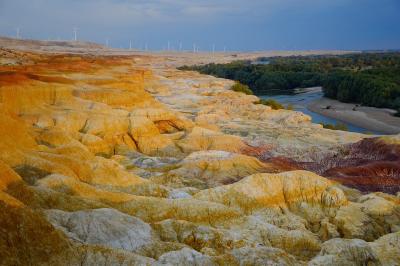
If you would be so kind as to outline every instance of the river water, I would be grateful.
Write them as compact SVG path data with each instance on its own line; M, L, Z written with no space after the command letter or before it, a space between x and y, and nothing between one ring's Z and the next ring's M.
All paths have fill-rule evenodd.
M378 133L339 120L327 117L311 111L307 109L307 105L311 102L319 99L323 97L323 91L316 89L311 89L309 92L306 88L305 90L297 92L293 94L284 94L284 92L278 92L272 95L263 95L258 97L265 99L273 99L284 105L285 107L290 104L293 105L294 109L308 115L312 118L312 123L338 124L338 123L346 125L349 131L361 133L366 133L368 132L377 134Z

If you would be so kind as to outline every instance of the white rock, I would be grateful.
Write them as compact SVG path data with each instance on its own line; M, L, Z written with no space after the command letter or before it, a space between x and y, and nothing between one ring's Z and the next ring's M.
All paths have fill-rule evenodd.
M192 266L217 265L217 264L212 261L211 257L198 252L192 249L187 248L183 248L182 250L169 252L164 254L159 258L158 262L169 265Z
M191 197L193 196L188 193L184 191L177 189L175 189L171 191L168 196L169 199L176 199L189 198L193 198Z
M365 265L380 265L379 261L376 254L371 248L366 241L359 239L344 239L336 238L325 242L323 244L319 255L310 261L309 265Z
M258 247L254 248L244 247L242 248L233 250L231 253L239 263L240 266L251 265L257 266L272 265L280 266L295 265L299 265L294 257L288 254L280 249L269 247Z
M152 231L150 226L138 218L127 215L116 210L103 208L94 210L71 212L66 212L58 210L50 210L46 211L48 220L57 228L65 232L67 236L77 241L90 244L95 244L132 251L148 244L152 241L151 236Z

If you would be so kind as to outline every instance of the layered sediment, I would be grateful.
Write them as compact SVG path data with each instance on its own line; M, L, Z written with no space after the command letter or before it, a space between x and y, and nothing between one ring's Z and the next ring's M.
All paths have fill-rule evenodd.
M1 49L0 90L0 265L333 265L397 265L400 255L400 223L399 172L400 144L398 135L376 138L360 134L328 130L311 123L309 117L301 113L285 110L272 110L266 106L253 104L259 99L228 90L233 82L191 72L178 71L164 57L137 55L91 55L49 54Z

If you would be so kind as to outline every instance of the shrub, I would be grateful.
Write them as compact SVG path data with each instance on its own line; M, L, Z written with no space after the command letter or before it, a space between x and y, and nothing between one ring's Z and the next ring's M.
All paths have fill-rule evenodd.
M284 106L275 100L273 99L260 99L260 101L255 104L261 104L265 105L270 106L273 110L284 109Z
M324 127L323 128L334 130L337 130L348 131L348 127L344 124L340 123L335 124L337 125L329 124L322 123L320 124Z
M292 104L288 104L286 108L288 110L292 110L293 111L294 110L294 106Z
M250 87L239 82L235 82L235 83L231 88L231 90L238 92L241 92L248 95L253 95L253 91L249 88Z

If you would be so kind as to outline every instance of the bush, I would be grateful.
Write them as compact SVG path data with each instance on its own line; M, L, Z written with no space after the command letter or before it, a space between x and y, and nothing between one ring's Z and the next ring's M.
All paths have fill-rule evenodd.
M273 99L260 99L260 101L255 104L261 104L269 106L274 110L283 109L285 109L284 106L275 100Z
M241 92L248 95L253 95L253 91L249 88L250 87L239 82L235 82L235 83L231 88L231 90L238 92Z
M320 124L324 127L323 128L334 130L337 130L348 131L348 127L344 124L340 123L335 124L337 125L329 124L322 123Z
M286 108L288 110L294 111L292 110L294 110L294 106L292 104L288 104Z

